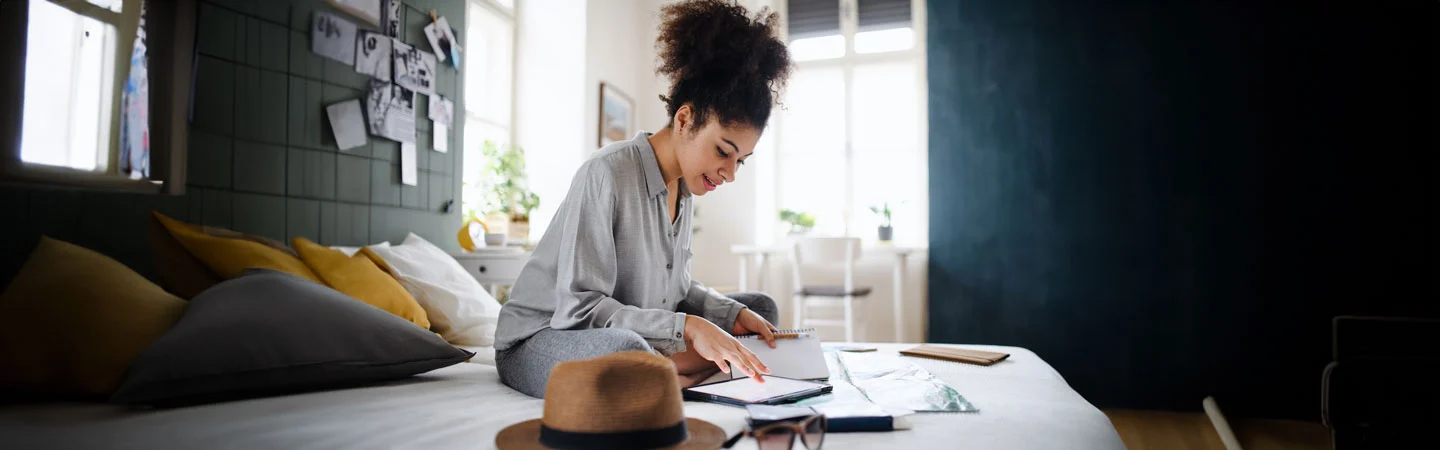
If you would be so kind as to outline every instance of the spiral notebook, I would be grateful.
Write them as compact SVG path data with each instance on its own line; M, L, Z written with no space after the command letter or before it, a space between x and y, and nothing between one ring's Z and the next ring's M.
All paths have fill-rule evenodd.
M757 335L737 336L739 341L758 356L771 371L770 375L803 380L819 380L828 379L830 374L819 338L814 328L779 330L776 335L795 335L795 338L776 338L776 348L770 348L764 339ZM745 376L732 367L732 379Z

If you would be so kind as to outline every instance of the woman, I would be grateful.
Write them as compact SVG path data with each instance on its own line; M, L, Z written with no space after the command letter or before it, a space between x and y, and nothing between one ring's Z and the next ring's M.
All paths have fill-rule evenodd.
M559 362L630 350L655 351L672 359L685 384L693 384L730 367L759 380L769 369L731 335L760 334L772 347L777 311L773 299L758 293L722 295L690 279L692 195L703 195L735 180L738 170L752 154L790 69L789 55L777 34L778 14L764 10L753 20L744 8L721 0L697 0L664 6L657 46L661 62L657 71L670 79L670 94L662 97L670 120L662 130L606 146L579 168L566 197L515 284L499 318L495 349L501 382L528 395L542 398L551 368Z

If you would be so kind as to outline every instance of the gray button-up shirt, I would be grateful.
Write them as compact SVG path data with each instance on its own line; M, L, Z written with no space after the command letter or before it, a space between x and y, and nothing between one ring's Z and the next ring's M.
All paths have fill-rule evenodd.
M512 289L510 298L500 312L494 349L504 352L543 329L574 330L614 327L635 331L660 353L668 355L685 351L684 332L685 314L676 311L682 301L728 332L743 306L690 278L692 198L682 178L679 184L680 210L674 222L669 221L666 188L654 149L643 131L631 140L607 145L578 169L566 197Z

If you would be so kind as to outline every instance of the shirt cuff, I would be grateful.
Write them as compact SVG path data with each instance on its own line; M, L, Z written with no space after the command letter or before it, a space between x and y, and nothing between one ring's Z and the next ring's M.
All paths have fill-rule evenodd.
M723 331L728 333L733 332L735 323L741 310L749 308L738 302L734 302L730 307L721 320L721 323L717 324L721 326Z
M684 337L684 332L687 314L677 312L674 316L673 326L669 336L665 339L666 345L659 346L655 349L667 356L684 352L688 349Z

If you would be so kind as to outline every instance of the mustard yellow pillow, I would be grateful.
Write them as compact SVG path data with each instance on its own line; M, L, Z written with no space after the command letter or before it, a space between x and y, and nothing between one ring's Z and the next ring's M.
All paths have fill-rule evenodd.
M297 257L286 252L253 240L220 236L209 234L198 227L172 219L156 212L155 216L170 233L192 254L200 260L222 279L230 279L241 275L246 268L259 267L285 272L319 283L321 279Z
M319 245L302 237L292 239L292 246L306 265L317 274L329 286L342 293L410 321L429 330L430 324L426 313L416 300L391 276L383 270L365 254L368 250L363 250L353 256L347 256L342 252Z
M93 397L107 395L118 387L131 360L168 330L182 314L187 303L116 261L99 253L62 241L44 237L0 297L0 387L72 397Z

